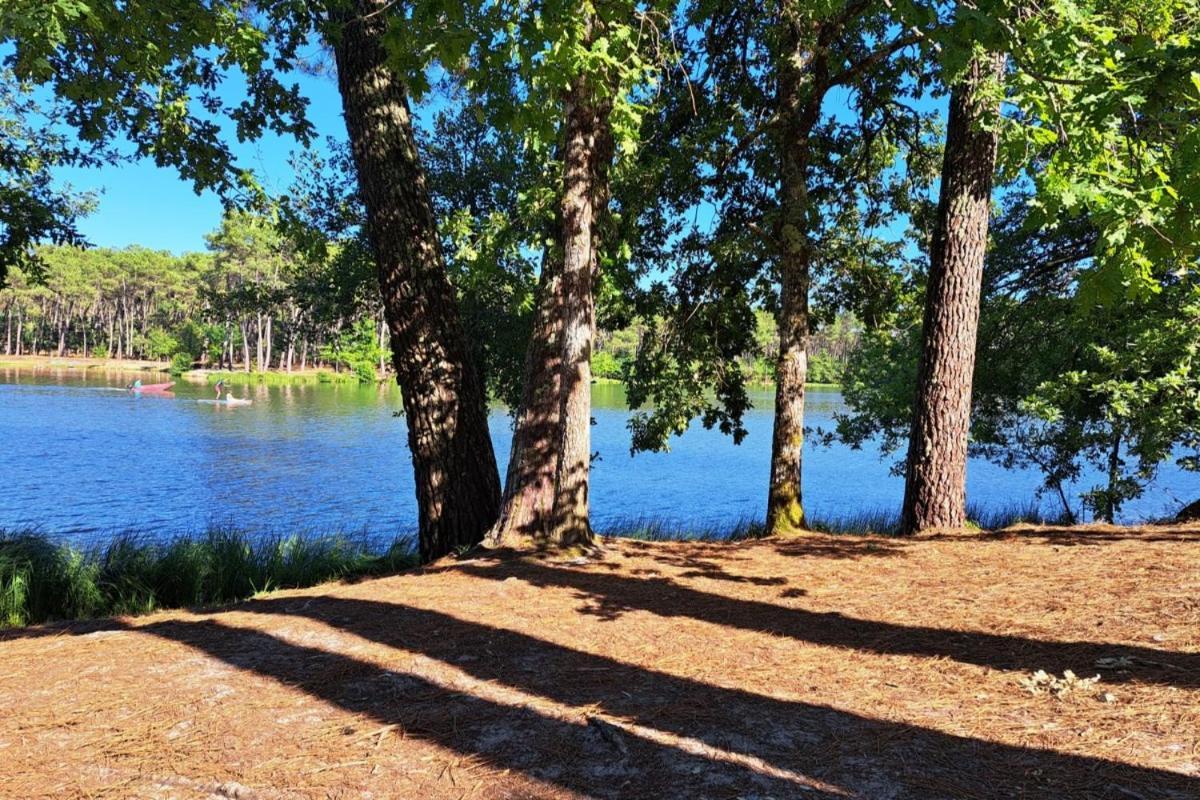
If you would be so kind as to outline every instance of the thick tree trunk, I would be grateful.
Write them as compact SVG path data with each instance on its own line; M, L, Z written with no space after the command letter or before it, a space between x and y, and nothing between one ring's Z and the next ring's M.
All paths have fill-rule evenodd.
M485 390L470 357L452 286L445 271L430 200L416 149L406 92L401 80L389 69L383 40L388 26L388 0L354 0L333 43L341 96L361 193L367 212L369 241L374 252L390 334L392 354L405 409L418 498L420 551L426 561L479 542L496 518L500 496L499 478L488 428Z
M599 207L607 202L606 184L611 153L605 110L597 107L582 79L578 79L564 100L565 136L563 151L564 182L561 209L563 258L561 286L563 319L559 393L560 436L558 465L555 473L553 514L547 532L548 543L560 547L587 545L593 540L589 517L589 494L591 447L591 353L595 329L594 280L598 267L596 226Z
M966 466L980 296L998 139L996 132L980 126L998 110L987 106L986 85L1003 79L1005 56L992 54L973 62L964 81L952 90L942 173L938 213L931 252L923 325L923 339L908 455L901 528L908 535L925 529L962 527L966 520Z
M795 17L797 11L791 4L785 9L784 28L792 57L780 64L777 102L781 120L777 142L780 168L780 205L775 234L780 284L780 307L778 320L779 348L776 367L776 393L766 527L768 535L793 535L805 528L802 494L805 388L808 364L811 246L808 225L808 193L809 137L818 117L825 90L825 58L803 51Z
M499 519L489 534L489 545L522 548L548 537L554 501L554 490L561 436L560 413L561 408L563 303L561 246L548 247L544 255L538 290L538 300L529 339L522 379L522 398L517 412Z

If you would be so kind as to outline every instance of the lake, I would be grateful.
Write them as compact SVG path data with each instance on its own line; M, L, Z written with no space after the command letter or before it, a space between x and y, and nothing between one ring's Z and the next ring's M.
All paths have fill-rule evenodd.
M392 415L401 405L396 387L329 384L281 387L235 387L234 395L253 398L253 405L228 408L197 402L212 397L211 386L179 382L175 398L130 395L120 390L127 377L65 371L36 373L0 370L0 529L34 528L58 536L93 540L124 529L166 536L227 524L251 531L367 532L381 538L416 530L415 496L403 418ZM742 445L697 425L673 443L671 453L630 455L623 389L612 384L594 386L593 449L601 455L593 467L592 498L593 525L602 530L635 519L652 519L681 529L723 527L764 517L771 430L771 393L759 392L745 423L750 433ZM815 516L833 518L882 509L898 510L903 490L901 479L889 473L895 458L882 456L877 448L807 446L804 478L806 508ZM975 459L969 467L969 499L976 508L999 509L1028 504L1041 481L1035 472L1009 471ZM1124 508L1124 522L1166 516L1200 494L1200 477L1168 465L1144 497ZM815 390L809 394L809 424L828 427L843 405L839 392ZM509 417L497 407L490 420L502 473L510 443Z

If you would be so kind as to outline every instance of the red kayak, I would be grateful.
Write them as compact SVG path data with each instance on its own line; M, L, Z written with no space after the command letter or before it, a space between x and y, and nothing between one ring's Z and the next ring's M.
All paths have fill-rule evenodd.
M168 383L150 384L144 384L139 387L131 387L131 391L143 394L148 394L169 395L174 382L166 382Z

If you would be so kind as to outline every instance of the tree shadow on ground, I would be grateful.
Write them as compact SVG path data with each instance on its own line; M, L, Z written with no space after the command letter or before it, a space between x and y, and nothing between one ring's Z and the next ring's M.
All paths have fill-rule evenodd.
M631 577L610 572L602 573L522 559L503 558L489 561L482 559L441 567L496 581L514 577L537 587L557 587L575 590L587 603L579 611L605 619L615 619L625 613L642 609L662 617L683 617L739 629L768 633L818 645L847 648L869 653L946 658L991 669L1030 672L1041 669L1057 672L1067 669L1086 675L1098 671L1097 660L1122 657L1120 669L1100 669L1106 682L1136 681L1187 688L1200 688L1200 653L1177 652L1126 644L1079 641L1048 641L1013 635L908 625L850 617L837 612L816 612L702 591L660 576Z
M93 623L57 633L123 630L177 642L239 669L260 675L333 705L474 758L498 770L512 770L563 789L597 797L667 797L880 798L914 800L949 798L1060 798L1064 800L1179 800L1200 796L1200 778L1106 759L953 735L903 722L869 717L828 706L704 682L437 611L373 600L304 595L261 599L234 608L240 626L250 613L266 617L308 619L393 650L370 661L347 653L357 642L325 637L321 648L288 641L289 625L271 626L277 633L225 624L220 613L201 621L171 619L138 625L120 621ZM903 632L874 632L863 650L880 653L879 636L902 642ZM487 569L488 578L530 569L532 565L508 563ZM625 577L592 576L615 582L611 590L629 595ZM757 629L770 633L781 609L760 620ZM646 606L645 597L624 597L626 607ZM554 585L588 574L570 570L552 570L568 574ZM520 693L506 699L479 687ZM413 654L426 658L425 667L415 668ZM939 655L950 643L928 648ZM1026 643L1054 648L1076 645ZM666 596L667 603L691 597Z
M1200 792L1200 778L1094 758L957 736L898 722L869 718L826 706L772 697L681 677L430 610L383 602L333 597L264 599L239 608L254 614L306 617L385 646L420 654L469 674L472 678L550 700L583 714L593 712L615 723L620 746L609 735L598 742L589 728L534 712L530 707L500 706L465 693L447 697L443 686L431 687L426 679L383 671L345 656L292 645L257 631L234 629L212 623L159 623L140 630L181 641L230 663L293 685L340 706L384 721L409 725L443 745L592 796L730 797L734 796L914 798L1185 798ZM567 744L550 765L538 754L539 743L556 739ZM498 747L487 746L497 725L509 735ZM671 735L666 742L653 740L637 732L650 730ZM601 762L610 773L601 781L596 770Z
M1110 525L1082 526L1017 525L993 531L960 533L943 533L921 536L921 540L936 541L969 540L974 541L999 541L1015 539L1026 539L1037 540L1047 544L1072 546L1085 545L1100 545L1121 541L1183 543L1200 543L1200 525L1194 523L1186 524L1175 524L1165 523L1133 527Z
M786 585L789 580L780 576L758 576L741 574L728 569L729 564L754 560L748 556L741 556L738 551L750 548L761 549L764 540L738 542L688 543L686 549L673 548L635 540L625 540L621 545L648 559L666 566L684 570L677 575L682 578L702 578L762 586ZM778 554L791 557L855 560L872 557L901 556L905 554L905 543L850 535L839 537L817 534L793 540L777 539L769 540ZM610 571L620 570L619 565L606 561L597 561L594 565ZM632 574L643 575L662 575L658 570L639 568ZM517 553L508 552L497 554L504 558L519 557Z

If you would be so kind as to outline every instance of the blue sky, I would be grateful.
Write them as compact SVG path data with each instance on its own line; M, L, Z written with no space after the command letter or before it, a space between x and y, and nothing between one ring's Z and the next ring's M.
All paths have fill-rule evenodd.
M66 168L57 171L58 176L77 190L99 192L98 206L94 212L80 221L80 230L91 244L102 247L122 247L133 244L180 253L205 249L204 235L218 226L222 211L220 202L212 192L196 195L190 183L180 179L173 168L161 168L144 159L96 169ZM292 171L287 159L299 147L293 139L268 135L259 141L236 146L235 151L241 164L252 169L260 180L271 192L284 191L291 182ZM330 136L345 140L345 129L335 78L296 74L295 79L310 102L308 116L318 133L318 143ZM235 97L241 87L232 80L223 93L228 97Z

